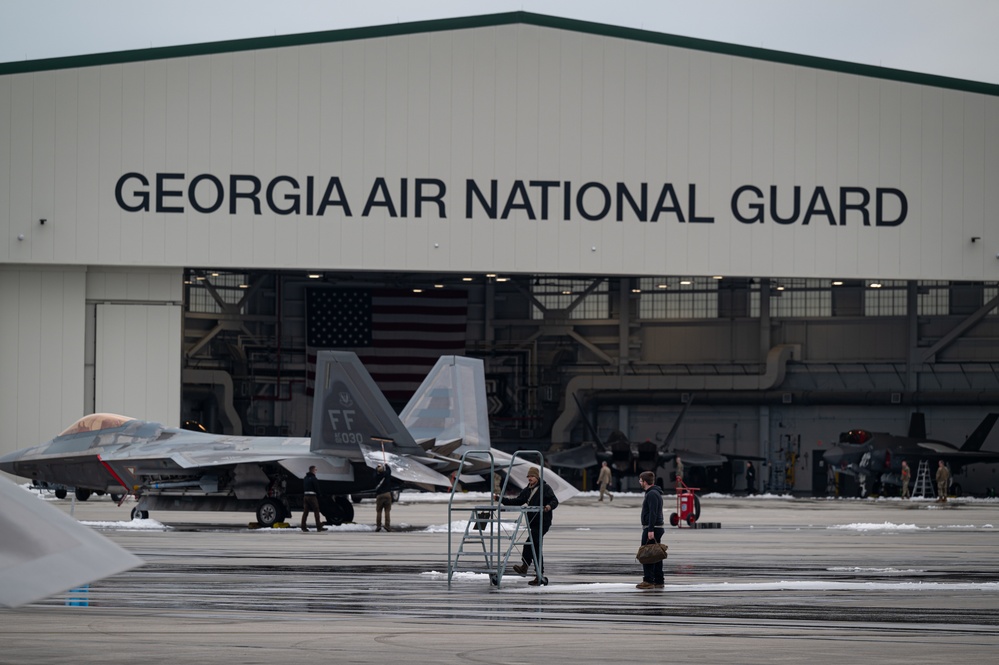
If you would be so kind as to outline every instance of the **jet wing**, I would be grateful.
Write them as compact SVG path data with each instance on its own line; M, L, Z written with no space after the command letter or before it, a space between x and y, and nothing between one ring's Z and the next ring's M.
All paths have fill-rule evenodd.
M547 455L546 459L551 466L557 468L584 469L592 467L597 465L597 446L592 443L584 443L572 448Z
M577 489L552 471L547 469L544 473L544 482L552 488L560 502L568 500L580 492ZM523 487L527 486L527 472L529 468L539 466L526 459L518 458L509 473L510 477L518 486ZM493 448L492 452L497 466L500 470L507 469L513 456Z
M0 606L15 607L142 565L140 559L9 481L0 478L0 502L4 507L0 514L0 532L3 536L0 546Z
M999 462L999 452L966 451L956 450L952 447L945 444L933 442L920 442L916 444L922 448L945 460L958 462L962 464L977 462L983 463L994 462Z
M451 483L447 477L433 470L421 463L405 456L383 451L366 444L358 444L363 454L367 466L374 468L383 463L389 465L392 477L403 482L419 485L434 485L448 487Z

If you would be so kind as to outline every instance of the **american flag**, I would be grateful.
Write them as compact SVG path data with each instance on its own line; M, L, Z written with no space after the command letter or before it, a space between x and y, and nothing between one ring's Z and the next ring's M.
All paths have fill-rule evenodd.
M306 388L309 395L314 394L316 354L321 348L354 351L389 401L395 403L406 403L441 355L463 355L465 351L467 316L467 292L437 289L417 294L411 290L312 288L306 291L307 357Z

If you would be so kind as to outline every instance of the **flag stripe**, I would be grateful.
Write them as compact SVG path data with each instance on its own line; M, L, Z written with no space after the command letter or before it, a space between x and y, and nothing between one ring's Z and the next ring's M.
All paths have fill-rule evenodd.
M354 351L390 401L403 401L412 394L441 355L464 354L467 334L467 293L461 290L437 291L421 294L399 289L364 290L358 289L312 288L306 292L307 360L306 367L306 386L308 394L312 394L315 380L316 351L322 348Z

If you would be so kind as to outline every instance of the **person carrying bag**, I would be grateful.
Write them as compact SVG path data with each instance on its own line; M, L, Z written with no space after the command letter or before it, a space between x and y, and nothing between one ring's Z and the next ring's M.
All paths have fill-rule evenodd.
M659 544L665 532L662 491L655 482L655 474L650 471L640 473L639 482L645 494L642 506L641 518L642 522L642 545ZM663 557L654 562L643 563L643 581L635 586L641 590L664 589L663 560L665 556L665 547L660 551Z

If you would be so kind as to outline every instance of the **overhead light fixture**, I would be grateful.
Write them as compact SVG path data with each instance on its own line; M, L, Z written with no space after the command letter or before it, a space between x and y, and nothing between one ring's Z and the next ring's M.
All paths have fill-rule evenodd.
M308 273L308 278L313 279L318 279L322 277L322 275L318 273L310 273L309 275Z
M640 293L642 292L640 288L634 288L630 291L633 293Z
M439 284L434 284L434 288L440 289L445 287L443 286L445 285L437 283Z
M506 282L510 280L510 278L508 277L497 277L496 280L498 282Z
M219 273L217 272L213 272L209 274L213 277L219 277Z
M571 295L573 291L569 290L563 290L562 293L562 295Z
M882 288L882 284L879 282L873 282L868 286L871 288Z
M839 280L835 280L831 282L832 286L841 286L843 285L843 281Z
M413 291L415 293L422 293L424 289L420 288L414 288Z
M692 283L692 281L688 279L683 279L685 280L681 280L680 283L682 285L691 285Z
M463 276L462 281L466 282L470 282L474 280L473 279L472 277L464 277Z
M244 289L248 288L249 285L244 283L240 283L242 284L239 284L239 288Z
M485 275L486 278L496 278L496 274L494 274L490 273Z
M718 280L722 280L723 278L724 277L720 275L717 275L713 276L713 279Z
M785 287L782 285L778 285L776 288L777 291L781 291L785 290Z

